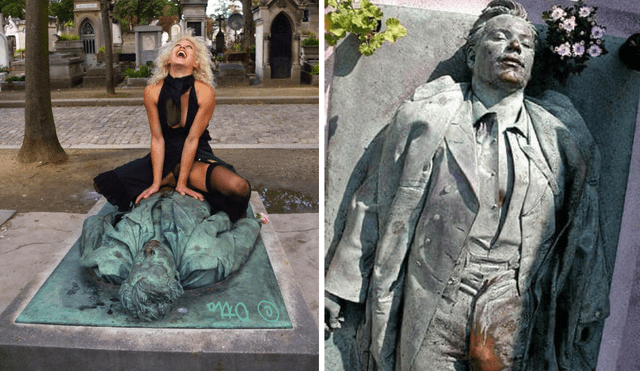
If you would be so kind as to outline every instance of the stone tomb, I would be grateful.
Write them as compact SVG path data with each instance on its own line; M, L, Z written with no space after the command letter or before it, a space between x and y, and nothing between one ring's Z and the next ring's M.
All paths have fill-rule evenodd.
M87 70L83 80L83 87L89 87L104 88L106 85L106 64L99 64L99 65L91 67ZM121 66L118 64L113 64L113 79L115 86L124 80Z
M138 26L134 28L135 34L135 42L136 66L144 65L148 62L154 62L158 54L161 44L162 30L162 26Z
M250 79L248 76L244 67L241 63L219 63L218 67L219 71L216 75L216 86L220 87L223 86L227 87L232 86L250 86Z
M80 57L71 53L54 53L49 55L50 82L52 88L56 89L65 88L71 88L81 83L85 74L83 67L83 58Z
M8 41L5 35L0 32L0 67L10 67L10 63L11 61L9 55L9 48Z
M56 271L67 269L77 246L73 246L60 263L52 262L50 269L28 284L0 317L0 364L3 370L47 370L56 369L73 370L102 369L169 370L181 369L200 370L217 368L228 370L279 370L283 369L316 370L318 366L318 329L293 275L273 227L268 223L262 228L258 242L263 244L264 259L269 260L281 299L270 297L271 308L261 302L256 304L252 298L227 297L223 283L199 290L188 291L179 299L177 308L166 318L150 326L126 317L117 301L111 301L115 287L94 281L83 281L82 276L65 286L55 285L59 299L48 303L41 295L50 280L61 277ZM244 267L238 274L229 278L229 288L244 283L265 294L269 292L262 278L250 279ZM46 311L64 313L65 320L58 319L48 324L22 323L35 322L33 318L54 318ZM251 201L252 210L264 213L264 207L254 191ZM100 326L51 324L81 322L84 316ZM245 268L260 259L260 246L256 247ZM101 200L87 215L93 215L103 208L105 201ZM248 315L253 317L252 328L240 328ZM81 233L81 224L69 243L73 245ZM196 300L206 304L202 308L191 306ZM186 325L190 315L198 319ZM93 287L85 286L85 282L93 282ZM268 322L276 317L276 309L279 320Z

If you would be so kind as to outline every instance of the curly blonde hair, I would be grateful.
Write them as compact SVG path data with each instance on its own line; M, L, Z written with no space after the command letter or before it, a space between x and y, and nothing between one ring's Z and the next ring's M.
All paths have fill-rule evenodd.
M199 66L198 69L194 68L193 73L194 78L207 84L214 88L213 80L213 76L211 68L211 63L212 57L209 50L202 41L188 34L181 34L173 41L171 41L162 46L156 59L154 72L149 81L149 85L155 84L165 79L169 72L167 65L172 51L175 46L179 41L186 40L194 44L196 53L196 61Z

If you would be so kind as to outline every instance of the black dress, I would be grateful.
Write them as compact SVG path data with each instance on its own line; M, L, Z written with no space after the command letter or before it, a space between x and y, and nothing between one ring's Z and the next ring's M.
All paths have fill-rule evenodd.
M162 178L166 176L180 163L184 144L199 108L192 76L176 79L169 75L165 80L158 101L158 107L159 119L165 144L164 159ZM94 181L101 194L106 197L107 201L122 211L127 211L131 209L137 197L153 183L153 172L150 152L145 157L132 161L113 170L102 173L95 177ZM176 81L190 78L190 89L188 103L188 109L185 126L172 128L167 123L167 103L171 98L170 86ZM247 203L239 204L214 191L215 192L201 192L212 208L212 212L223 210L229 215L231 220L235 221L246 211ZM199 140L196 154L194 160L204 162L216 162L235 172L233 166L225 162L214 155L208 142L211 138L206 128Z

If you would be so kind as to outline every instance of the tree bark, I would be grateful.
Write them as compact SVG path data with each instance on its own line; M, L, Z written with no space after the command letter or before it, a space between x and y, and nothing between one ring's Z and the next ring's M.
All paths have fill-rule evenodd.
M255 45L255 35L254 37L255 29L255 24L253 20L252 5L252 0L242 0L243 6L243 15L245 19L243 34L243 49L245 50L251 45Z
M22 146L18 154L18 161L28 163L37 161L53 163L59 163L67 161L67 155L59 143L52 112L50 85L48 45L48 0L26 0L26 27L25 86L26 90L25 109L25 131Z
M101 0L100 2L104 37L105 41L106 75L106 86L107 94L115 95L115 86L113 76L114 76L113 69L113 53L112 30L111 21L109 15L109 10L110 0Z

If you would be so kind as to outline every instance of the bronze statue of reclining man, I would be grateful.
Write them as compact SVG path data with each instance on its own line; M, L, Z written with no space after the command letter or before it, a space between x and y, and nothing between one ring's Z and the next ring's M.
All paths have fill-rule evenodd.
M241 267L252 251L260 231L261 223L257 218L242 218L232 225L227 214L222 211L212 215L209 204L188 196L183 196L174 191L163 191L143 200L130 212L115 211L105 216L95 215L85 220L80 241L80 264L93 270L100 279L108 283L121 285L120 296L122 304L133 317L148 321L160 319L170 312L184 289L192 289L207 286L221 281Z

